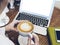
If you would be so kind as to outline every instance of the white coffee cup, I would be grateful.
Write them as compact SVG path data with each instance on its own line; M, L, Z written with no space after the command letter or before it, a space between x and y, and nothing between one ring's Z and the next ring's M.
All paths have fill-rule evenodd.
M19 30L20 35L24 36L28 36L32 37L32 33L34 28L33 24L29 21L25 20L21 21L17 26L18 32Z

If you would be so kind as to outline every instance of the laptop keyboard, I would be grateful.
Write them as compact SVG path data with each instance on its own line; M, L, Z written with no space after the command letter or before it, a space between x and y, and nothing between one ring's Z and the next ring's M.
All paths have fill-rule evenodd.
M32 14L26 13L19 13L19 14L16 19L17 20L28 20L32 22L34 24L39 26L43 26L43 27L47 26L48 22L48 19L44 18L46 17L36 16Z

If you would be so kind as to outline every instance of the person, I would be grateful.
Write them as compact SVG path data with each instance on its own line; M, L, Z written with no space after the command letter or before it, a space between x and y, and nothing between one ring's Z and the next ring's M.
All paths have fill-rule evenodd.
M5 31L10 31L11 30L17 31L17 29L16 28L14 28L14 26L17 23L21 22L17 20L12 22L11 23L5 26L2 27L0 27L0 45L16 45L5 35ZM8 0L0 0L0 20L1 20L1 15L8 3ZM35 42L34 45L39 45L39 39L38 36L36 34L32 34L35 40ZM27 45L33 45L31 44L31 40L33 40L30 38L28 39L28 44ZM3 5L5 5L3 6ZM3 20L2 20L3 21ZM1 22L1 21L0 21Z

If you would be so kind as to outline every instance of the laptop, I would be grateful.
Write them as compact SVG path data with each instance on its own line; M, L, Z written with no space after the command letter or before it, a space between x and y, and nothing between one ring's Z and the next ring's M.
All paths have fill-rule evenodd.
M19 11L14 20L27 20L31 21L34 25L34 31L32 32L44 35L47 35L47 27L49 27L50 22L53 11L55 2L55 0L21 0Z

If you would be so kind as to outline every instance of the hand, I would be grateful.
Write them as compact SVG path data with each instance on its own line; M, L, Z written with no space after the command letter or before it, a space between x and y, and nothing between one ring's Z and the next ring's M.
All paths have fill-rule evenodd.
M5 27L6 31L13 30L18 31L16 30L18 29L13 26L21 21L16 20L12 22L6 26Z
M33 44L31 44L31 40L32 40L29 36L28 43L27 45L39 45L39 39L37 35L33 33L33 35L32 33L34 40L35 38L35 43Z
M29 21L27 20L18 20L20 21L16 20L12 22L6 26L5 27L6 31L13 30L18 31L16 27L14 27L15 24L20 23L23 21Z

